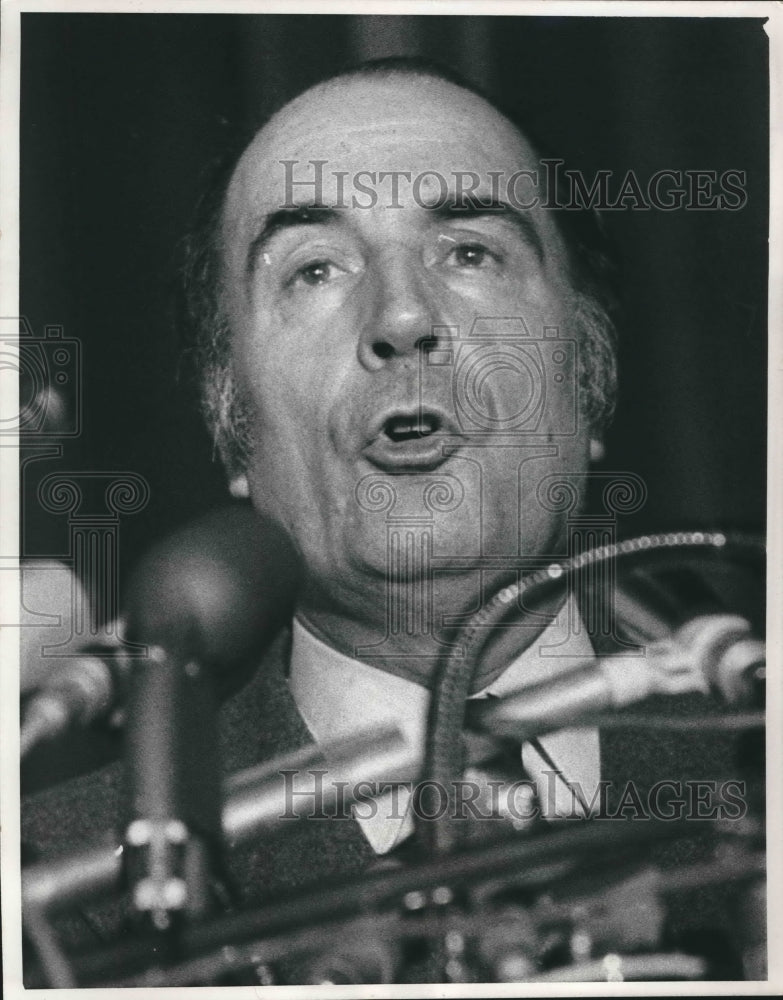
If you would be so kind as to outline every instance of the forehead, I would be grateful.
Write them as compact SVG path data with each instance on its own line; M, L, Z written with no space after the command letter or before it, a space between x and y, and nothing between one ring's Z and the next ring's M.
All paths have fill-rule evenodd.
M490 187L492 171L509 176L516 170L536 170L537 158L533 149L512 124L483 99L447 81L424 76L393 74L383 78L344 78L315 87L284 107L256 136L240 160L231 181L225 205L225 222L235 225L247 216L257 217L293 200L313 201L314 186L290 182L314 178L313 159L324 163L317 168L323 183L320 192L325 203L339 198L341 186L351 186L358 177L368 183L367 172L409 171L415 176L431 171L451 182L457 173L478 173L481 187Z

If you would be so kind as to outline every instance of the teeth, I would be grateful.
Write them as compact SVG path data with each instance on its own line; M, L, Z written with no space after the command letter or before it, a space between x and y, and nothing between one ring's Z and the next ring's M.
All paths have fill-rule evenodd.
M399 442L428 436L437 430L440 422L435 415L427 414L420 417L406 416L391 417L386 423L384 430L385 434L394 442Z

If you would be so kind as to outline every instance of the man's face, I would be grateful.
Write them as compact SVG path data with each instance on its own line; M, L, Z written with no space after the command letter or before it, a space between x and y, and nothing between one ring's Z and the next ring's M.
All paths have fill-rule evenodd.
M563 521L543 507L536 490L546 475L585 469L587 434L565 430L574 425L573 371L569 354L560 377L553 379L550 344L545 350L543 387L508 346L522 328L500 323L494 348L470 338L477 317L522 318L532 341L540 343L545 327L573 339L573 294L566 275L566 252L550 212L502 207L477 213L454 207L458 171L479 175L472 197L486 202L504 188L491 175L537 168L535 154L507 121L475 95L437 79L397 76L331 82L296 99L261 131L242 158L230 185L225 211L226 283L236 379L247 402L253 451L246 474L253 503L283 524L299 548L310 573L322 586L356 590L388 572L387 531L395 525L430 526L434 558L464 568L484 556L530 556L559 551ZM541 407L539 421L520 430L516 418L532 400ZM399 172L396 192L385 172Z

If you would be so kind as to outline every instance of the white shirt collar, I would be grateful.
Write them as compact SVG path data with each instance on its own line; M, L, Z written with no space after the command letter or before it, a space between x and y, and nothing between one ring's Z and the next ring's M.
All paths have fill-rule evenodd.
M298 619L294 621L289 685L298 708L316 743L325 748L330 742L394 723L422 760L431 692L416 683L342 654L315 637ZM473 697L501 696L518 688L550 679L589 662L595 656L572 597L536 642L515 659L501 676ZM600 780L600 761L597 730L581 728L551 733L538 741L570 782L577 782L589 797ZM413 820L406 808L400 808L403 798L395 801L395 808L384 808L384 796L379 797L379 809L369 818L356 817L376 854L386 853L412 833ZM531 744L522 746L522 761L531 776L544 766ZM554 813L573 810L573 799L564 785L555 792ZM343 779L332 767L330 776L334 781ZM551 788L546 800L552 801Z

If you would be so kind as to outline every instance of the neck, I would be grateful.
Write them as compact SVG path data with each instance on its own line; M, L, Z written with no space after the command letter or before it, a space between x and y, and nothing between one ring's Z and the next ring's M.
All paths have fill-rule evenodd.
M369 583L349 593L319 587L311 581L303 588L297 612L302 623L323 641L343 654L381 669L406 676L428 687L432 686L440 658L457 636L461 626L481 605L481 582L479 573L473 572L463 576L446 574L428 581L418 579L392 584L385 579ZM506 575L485 585L486 598L511 581Z

